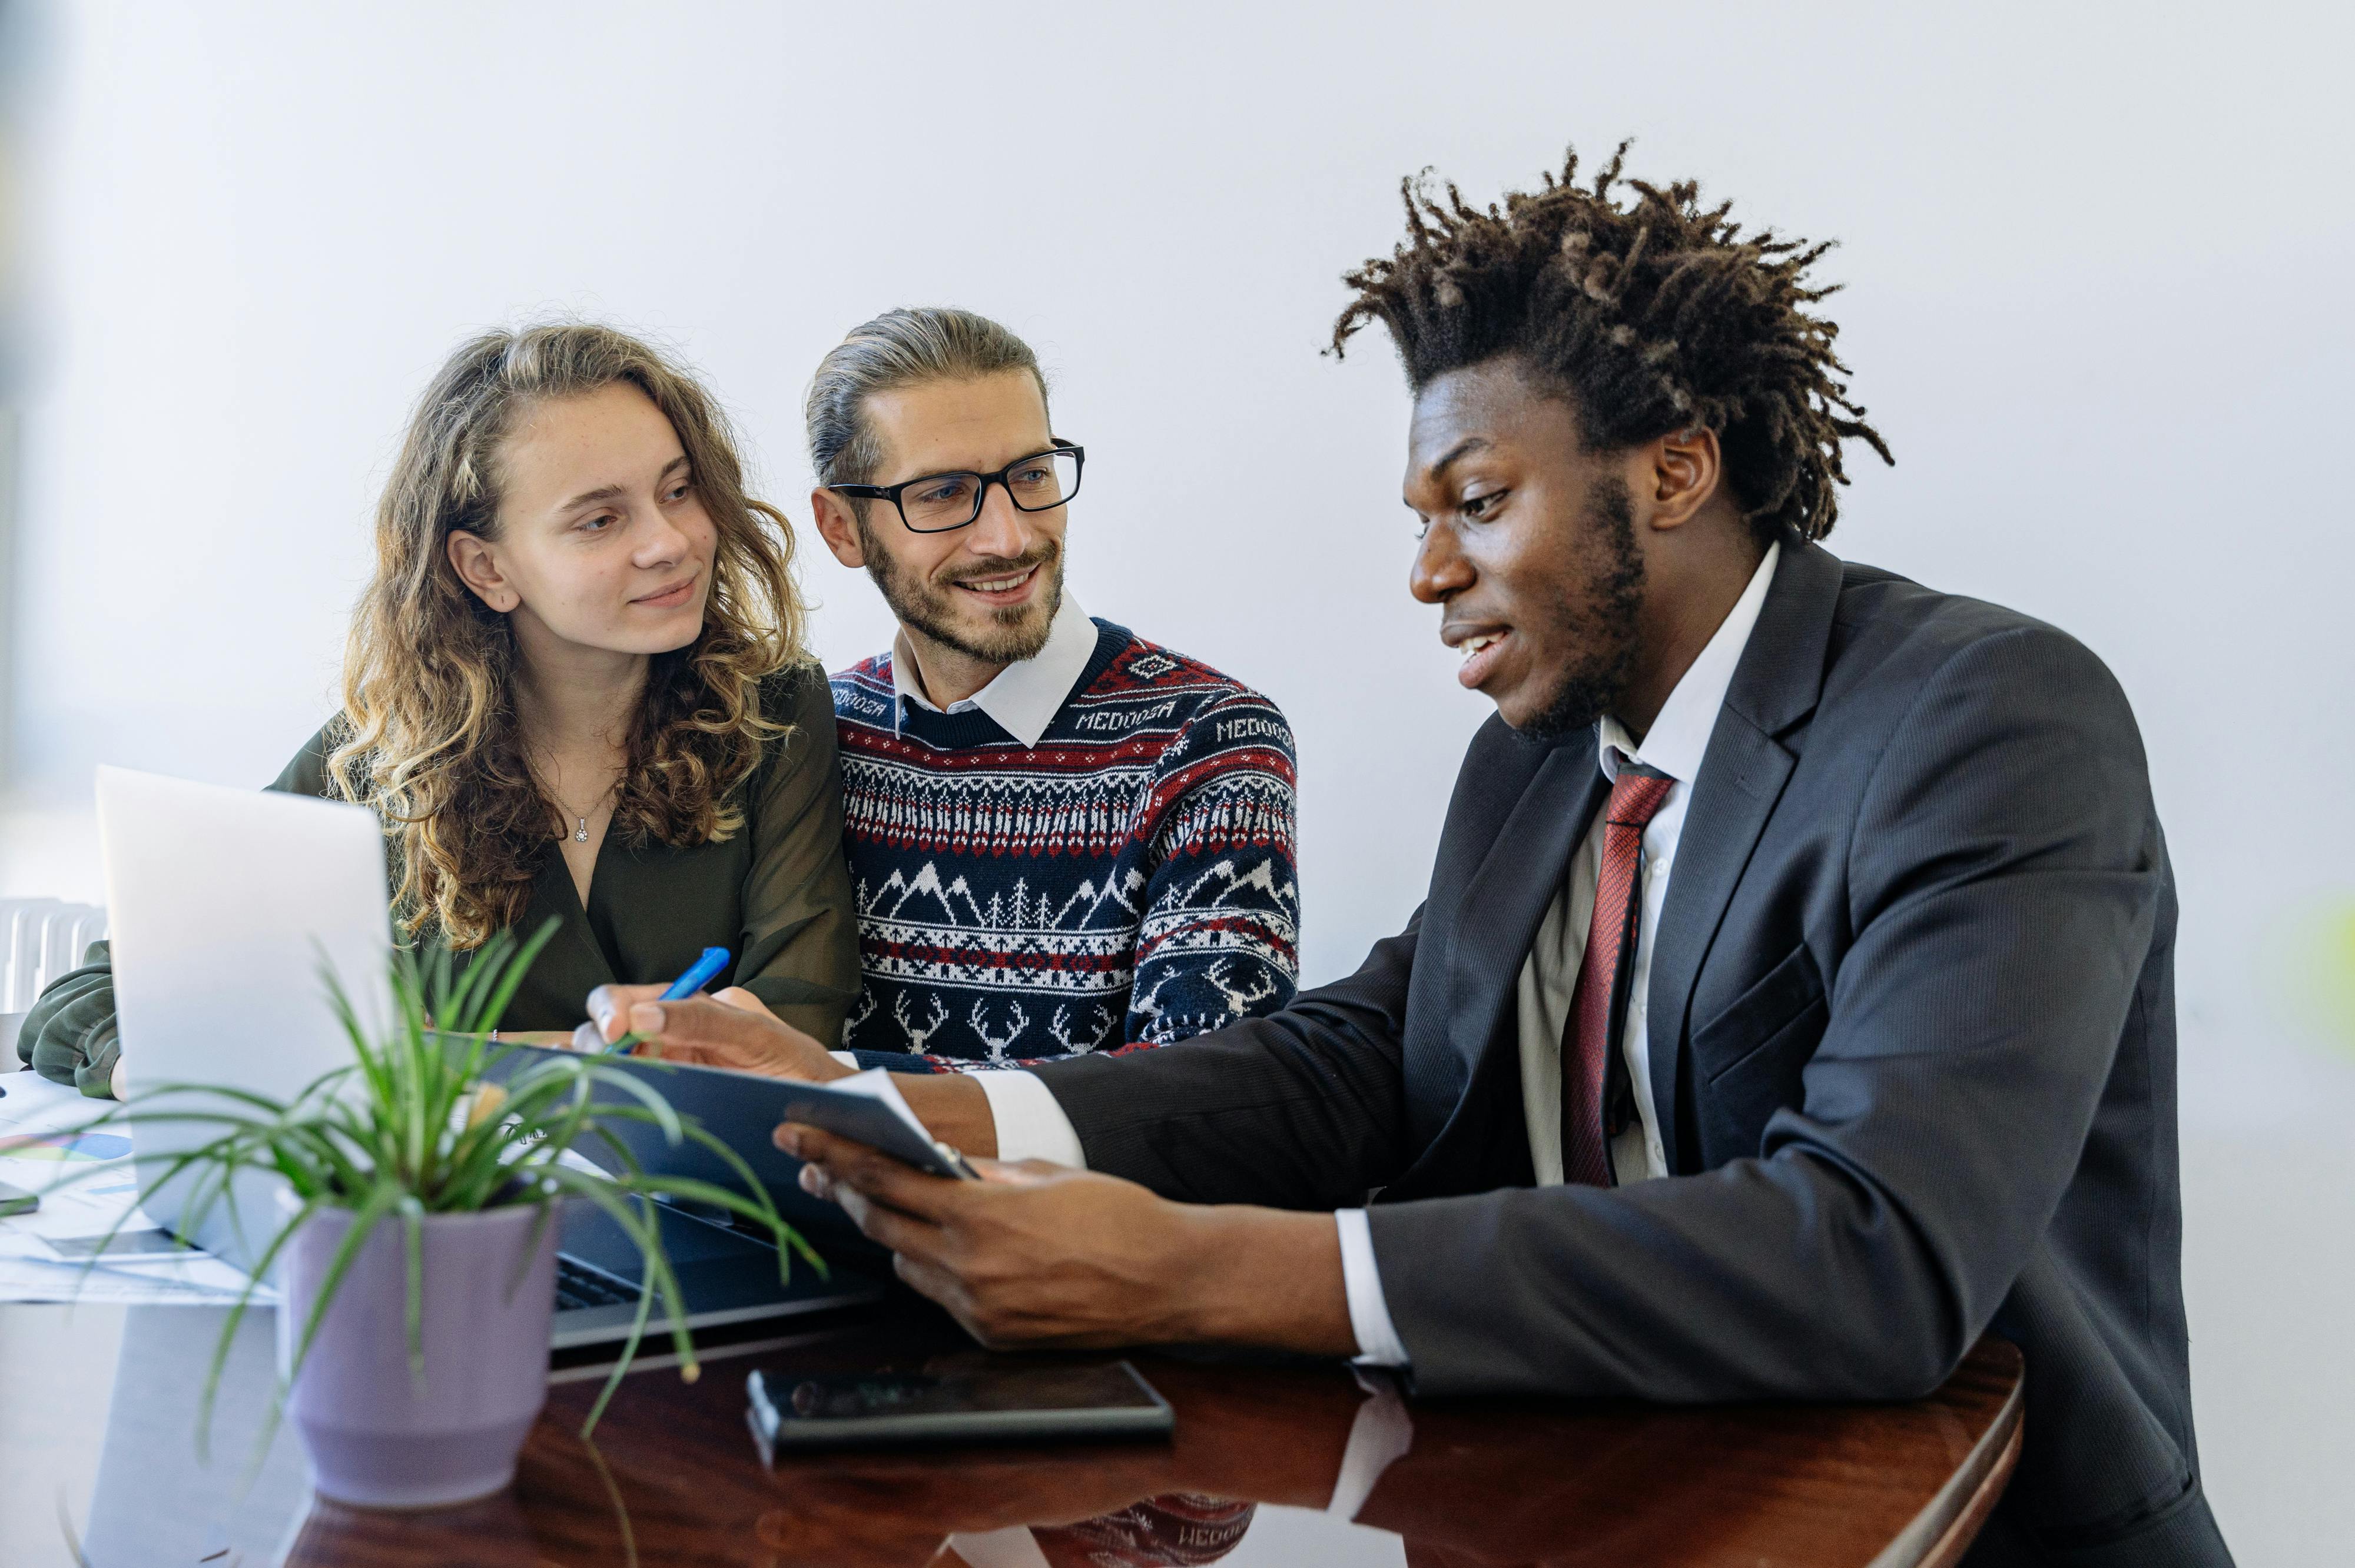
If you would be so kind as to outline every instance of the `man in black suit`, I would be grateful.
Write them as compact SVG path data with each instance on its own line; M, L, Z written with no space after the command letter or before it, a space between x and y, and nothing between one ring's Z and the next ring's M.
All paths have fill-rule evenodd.
M1806 271L1819 252L1741 233L1691 188L1577 185L1563 176L1488 212L1409 194L1410 239L1359 271L1335 346L1369 319L1391 330L1415 395L1405 499L1426 527L1411 583L1498 715L1476 736L1450 805L1426 903L1351 976L1270 1015L1139 1056L1096 1055L1025 1074L902 1080L906 1097L939 1136L971 1151L1058 1158L985 1165L985 1182L940 1181L808 1128L778 1135L922 1289L994 1344L1247 1343L1400 1365L1422 1394L1508 1392L1683 1400L1913 1398L1940 1384L1984 1330L2015 1340L2027 1358L2027 1436L2019 1469L1971 1563L2228 1564L2197 1476L2179 1276L2172 977L2175 891L2133 715L2102 662L2063 633L2001 608L1944 595L1825 552L1847 439L1886 451L1850 400ZM845 1070L804 1036L710 1002L661 1006L636 989L591 999L606 1038L632 1027L688 1058L816 1077Z

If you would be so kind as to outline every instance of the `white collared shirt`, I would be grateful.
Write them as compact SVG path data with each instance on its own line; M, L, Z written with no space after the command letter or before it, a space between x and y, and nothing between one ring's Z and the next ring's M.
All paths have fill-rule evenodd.
M1763 607L1779 556L1779 544L1771 546L1742 594L1669 695L1640 747L1615 718L1605 715L1598 727L1599 766L1614 782L1624 756L1675 780L1643 833L1639 923L1621 1044L1636 1099L1637 1118L1614 1141L1610 1151L1615 1180L1623 1184L1668 1174L1653 1101L1646 1023L1650 962L1691 790L1736 668ZM1561 1184L1561 1048L1597 891L1605 822L1599 810L1545 916L1517 981L1518 1042L1527 1135L1539 1185ZM1396 1367L1409 1361L1382 1298L1366 1213L1361 1209L1337 1213L1349 1311L1363 1361Z
M1610 1149L1614 1173L1621 1184L1668 1174L1653 1105L1646 1019L1651 957L1690 793L1736 668L1759 617L1779 559L1779 545L1773 545L1712 638L1673 689L1640 747L1607 715L1599 726L1598 761L1606 778L1615 780L1622 757L1667 775L1675 781L1643 833L1642 902L1622 1046L1632 1078L1638 1116ZM1563 1179L1561 1137L1561 1044L1591 920L1605 824L1601 811L1575 853L1517 981L1518 1039L1527 1134L1539 1184L1560 1184ZM1077 1135L1040 1079L1019 1072L976 1074L997 1118L1001 1158L1050 1158L1068 1164L1083 1163ZM1402 1367L1409 1360L1388 1311L1364 1209L1337 1212L1348 1305L1362 1362Z
M1668 1174L1664 1150L1657 1129L1646 1018L1654 941L1691 790L1737 664L1758 617L1779 556L1779 544L1771 546L1741 598L1670 694L1639 747L1615 717L1602 718L1598 744L1600 768L1614 783L1624 757L1675 779L1643 833L1639 925L1621 1043L1637 1103L1638 1120L1625 1128L1610 1149L1614 1176L1622 1184ZM1561 1052L1596 895L1605 823L1599 812L1542 924L1517 983L1518 1036L1527 1131L1539 1185L1562 1182Z
M928 711L959 714L978 709L1027 747L1034 747L1060 711L1097 648L1098 630L1066 589L1044 645L1033 658L1010 663L978 692L940 709L923 695L916 681L915 665L904 630L894 635L892 665L894 684L899 700L894 711L895 732L910 703Z
M1040 652L1030 659L1008 664L981 690L942 709L920 691L904 630L895 634L892 653L895 734L909 706L954 715L979 710L1024 747L1035 748L1071 694L1098 647L1099 630L1067 588ZM1016 1146L1027 1151L1006 1158L1042 1158L1085 1168L1077 1136L1041 1081L1026 1073L979 1074L999 1128L1001 1151ZM858 1067L857 1058L847 1050L828 1053L846 1066Z

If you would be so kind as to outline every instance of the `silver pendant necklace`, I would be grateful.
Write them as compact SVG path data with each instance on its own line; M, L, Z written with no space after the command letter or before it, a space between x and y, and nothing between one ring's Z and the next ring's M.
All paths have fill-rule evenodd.
M587 815L578 811L562 799L557 789L543 782L543 787L565 814L574 816L576 828L570 836L575 842L585 844L591 841ZM617 792L622 779L617 776L591 807L592 811L602 805Z
M575 842L585 844L590 842L590 835L587 816L559 801L566 813L575 817L577 826L571 836ZM617 779L600 798L592 810L616 793L621 780Z

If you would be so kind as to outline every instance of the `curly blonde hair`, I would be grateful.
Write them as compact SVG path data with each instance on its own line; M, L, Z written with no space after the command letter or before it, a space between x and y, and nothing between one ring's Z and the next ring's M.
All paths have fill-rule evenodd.
M396 865L393 911L404 929L471 949L521 918L534 877L557 834L558 813L528 768L515 705L517 644L507 619L485 607L460 580L447 556L452 531L498 537L501 442L530 407L627 382L644 393L670 421L718 535L703 629L691 645L654 658L628 744L611 832L681 847L729 838L745 822L736 791L757 767L763 747L788 729L762 712L761 682L783 669L806 662L805 608L792 578L793 534L779 511L745 494L741 464L724 414L702 387L645 344L602 324L555 323L478 335L452 355L420 399L376 514L376 569L357 607L343 666L343 705L327 768L333 789L380 814Z

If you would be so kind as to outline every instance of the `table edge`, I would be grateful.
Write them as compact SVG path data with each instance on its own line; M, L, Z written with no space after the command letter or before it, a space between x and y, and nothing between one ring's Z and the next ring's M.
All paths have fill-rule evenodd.
M1968 1522L1983 1523L2018 1459L2024 1428L2024 1372L2015 1372L2009 1392L1988 1427L1945 1483L1885 1548L1872 1559L1867 1568L1932 1568L1951 1559L1946 1550L1956 1530Z

